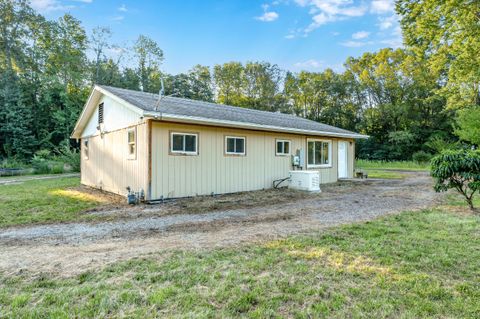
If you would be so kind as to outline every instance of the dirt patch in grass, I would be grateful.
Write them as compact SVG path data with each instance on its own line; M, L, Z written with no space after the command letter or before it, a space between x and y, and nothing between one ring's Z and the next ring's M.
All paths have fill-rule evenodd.
M287 213L279 213L277 214L268 214L252 216L246 218L240 219L233 219L219 220L207 222L190 222L169 226L164 230L169 231L176 231L203 232L214 231L222 228L231 227L242 227L254 224L263 223L268 223L282 221L286 221L290 220L294 218L295 214Z
M131 219L145 217L159 217L178 214L200 214L209 213L217 211L228 211L238 209L244 209L255 208L291 202L316 197L319 195L283 188L279 189L271 189L210 196L199 196L187 198L173 199L162 202L157 202L153 204L142 204L134 206L123 205L121 200L117 203L121 204L116 206L114 201L111 207L106 206L86 211L85 214L97 216L96 221L107 220L112 220ZM94 195L98 190L88 189Z
M72 194L73 197L78 194L78 196L87 198L91 198L100 203L107 204L116 205L120 206L125 207L127 206L125 197L123 196L100 190L83 185L78 185L80 186L66 188L64 193L68 196L68 194Z

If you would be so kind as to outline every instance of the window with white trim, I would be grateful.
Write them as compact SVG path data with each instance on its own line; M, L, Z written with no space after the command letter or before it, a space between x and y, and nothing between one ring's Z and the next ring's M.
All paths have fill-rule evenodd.
M171 132L171 139L170 143L171 147L171 153L177 154L192 155L198 155L198 134L192 133L187 133Z
M245 149L245 141L246 141L245 137L227 136L225 138L225 153L228 155L244 155L246 154Z
M89 159L89 141L88 139L84 139L83 142L83 149L84 159Z
M127 135L128 153L128 158L131 159L136 159L136 128L132 128L127 131Z
M308 140L307 145L307 165L310 167L331 167L331 148L332 142L328 140Z
M280 155L278 156L285 155L290 155L290 141L288 140L276 140L276 155Z

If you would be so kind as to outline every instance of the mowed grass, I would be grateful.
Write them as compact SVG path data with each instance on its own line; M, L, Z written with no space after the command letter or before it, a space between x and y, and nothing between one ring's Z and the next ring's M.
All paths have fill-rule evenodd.
M368 170L369 169L395 170L416 170L425 171L430 169L429 163L419 163L412 161L377 161L365 160L357 159L356 162L356 168Z
M56 222L60 222L69 221L77 219L80 213L85 210L94 207L100 203L97 199L92 196L78 192L69 188L79 186L79 177L25 181L17 184L0 185L0 227L24 224Z
M456 214L438 210L426 210L419 212L409 212L369 222L334 228L315 235L308 235L269 242L265 244L200 252L176 252L113 264L104 269L87 272L73 278L61 278L48 275L0 275L0 316L25 318L102 317L135 317L139 318L160 317L236 317L355 318L478 318L480 311L480 217L469 214Z
M369 169L364 171L368 174L368 178L373 178L392 179L401 179L405 178L405 174L395 171L381 170Z

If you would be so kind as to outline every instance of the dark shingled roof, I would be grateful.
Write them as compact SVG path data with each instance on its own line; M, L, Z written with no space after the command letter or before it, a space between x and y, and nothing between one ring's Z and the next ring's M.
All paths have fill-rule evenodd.
M360 134L332 126L324 124L292 115L281 113L262 111L207 102L168 96L164 96L160 102L158 111L167 114L190 117L197 117L221 121L231 121L259 125L276 126L274 127L314 131L325 132L339 134L357 135L362 138ZM101 88L113 94L135 106L145 111L152 112L156 112L155 108L159 97L157 94L143 92L106 86L101 85Z

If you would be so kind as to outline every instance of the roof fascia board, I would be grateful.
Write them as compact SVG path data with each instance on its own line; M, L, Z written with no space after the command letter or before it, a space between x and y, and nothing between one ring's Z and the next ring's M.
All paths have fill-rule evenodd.
M183 116L158 112L149 112L145 111L143 116L159 120L163 120L165 121L170 120L176 122L203 124L213 124L239 128L254 129L258 129L270 131L285 132L298 134L315 135L319 135L333 137L339 137L361 139L365 139L369 137L368 135L357 134L339 133L322 131L298 129L256 124L235 121L223 120L218 120L199 117L187 116Z
M76 123L74 127L74 129L70 137L71 138L79 138L81 134L80 133L82 132L78 132L80 125L84 120L86 115L87 110L91 104L92 99L95 94L95 87L91 92L88 98ZM84 129L84 126L81 128Z

